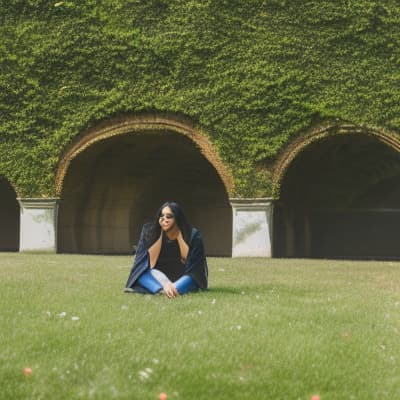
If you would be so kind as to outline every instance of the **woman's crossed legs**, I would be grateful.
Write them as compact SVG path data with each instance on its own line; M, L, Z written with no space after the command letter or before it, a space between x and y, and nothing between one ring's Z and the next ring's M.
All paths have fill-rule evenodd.
M139 277L138 282L141 286L147 290L152 294L158 293L163 289L165 285L172 283L165 274L161 271L154 268L146 271ZM173 283L179 294L182 295L199 288L193 278L189 275L184 275Z

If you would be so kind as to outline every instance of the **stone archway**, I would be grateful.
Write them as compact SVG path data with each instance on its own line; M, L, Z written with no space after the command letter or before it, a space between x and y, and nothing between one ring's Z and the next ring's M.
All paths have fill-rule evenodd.
M110 121L106 124L88 131L73 144L60 163L56 184L58 193L61 199L59 212L58 237L58 250L62 252L115 254L130 253L137 242L142 224L152 219L159 205L166 200L175 200L182 205L190 221L202 231L205 241L207 253L211 255L231 256L232 216L228 193L232 188L232 180L206 137L187 123L159 116L143 116Z
M19 251L20 222L20 210L15 191L9 182L4 178L0 177L0 251Z
M380 130L359 127L349 124L337 124L316 129L297 138L286 150L277 162L274 176L278 197L274 211L274 255L284 257L395 259L400 258L400 247L397 240L400 228L400 142L396 136Z

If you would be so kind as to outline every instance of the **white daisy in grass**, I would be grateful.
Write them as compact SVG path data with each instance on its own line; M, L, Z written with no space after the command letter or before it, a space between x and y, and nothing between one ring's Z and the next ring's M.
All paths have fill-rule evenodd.
M242 329L241 325L237 325L235 326L231 326L230 328L231 332L233 330L241 330Z
M141 380L145 380L149 379L153 371L152 369L147 367L145 369L138 372L139 377Z

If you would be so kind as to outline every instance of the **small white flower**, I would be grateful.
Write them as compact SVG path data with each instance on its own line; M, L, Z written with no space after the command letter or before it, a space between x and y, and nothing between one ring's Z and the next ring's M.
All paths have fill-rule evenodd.
M198 313L200 315L202 315L202 310L199 310Z
M142 370L138 372L139 378L143 380L145 380L149 378L150 377L149 373L144 370Z
M77 316L72 316L71 319L73 321L78 321L81 319Z
M139 378L143 380L149 379L152 373L153 373L153 369L148 367L138 372Z
M152 361L153 363L154 364L159 364L159 360L155 358L154 357Z
M59 317L64 318L67 314L67 313L63 311L64 312L59 313L58 315Z
M211 303L211 304L215 304L216 303L216 299L214 298Z
M138 374L141 379L148 379L149 376L147 372L143 371L139 371Z
M242 329L241 325L235 325L237 326L232 326L228 329L232 330L230 331L235 330L241 330Z

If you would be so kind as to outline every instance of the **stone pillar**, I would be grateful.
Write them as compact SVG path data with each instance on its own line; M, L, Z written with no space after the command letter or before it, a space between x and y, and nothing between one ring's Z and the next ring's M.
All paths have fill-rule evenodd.
M233 216L233 230L232 253L232 257L272 257L272 233L273 201L269 198L264 198L242 199L232 198L230 201L232 206Z
M57 252L57 232L58 198L19 198L20 210L20 251L40 251Z

